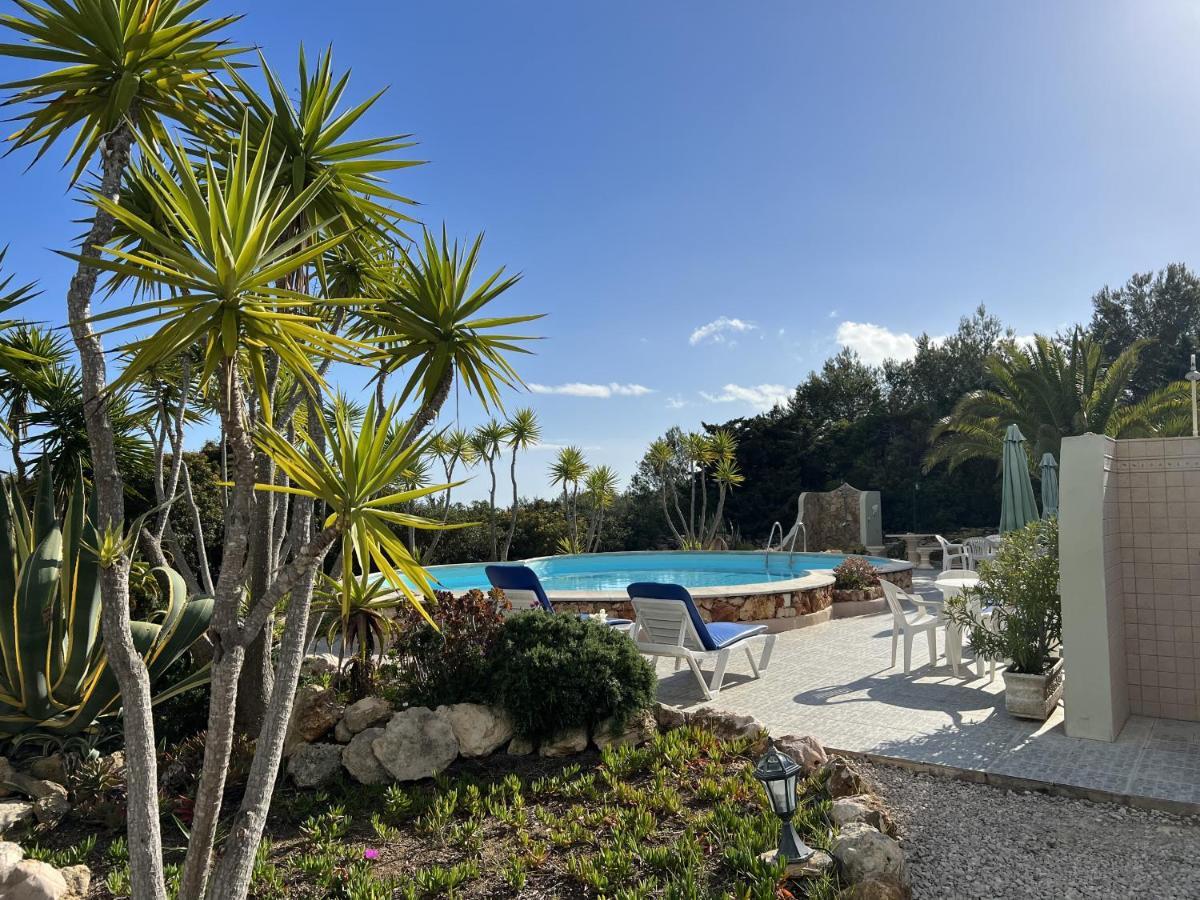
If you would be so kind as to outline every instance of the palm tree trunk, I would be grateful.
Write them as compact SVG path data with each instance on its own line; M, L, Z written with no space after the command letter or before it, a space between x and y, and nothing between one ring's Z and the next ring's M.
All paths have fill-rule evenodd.
M695 472L691 464L689 463L688 473L689 477L690 495L687 535L690 544L693 543L696 535L695 522L696 482Z
M436 418L447 398L453 383L453 370L450 368L436 387L434 393L424 401L412 418L409 424L409 428L401 447L407 447L414 443Z
M704 537L707 527L707 487L706 468L701 464L700 474L701 508L699 522L699 536L702 550L705 542Z
M711 543L714 539L723 515L723 510L726 494L726 488L723 482L718 484L718 502L710 530L707 537L706 543Z
M434 553L444 531L435 531L426 551L425 558L428 563L432 562ZM449 515L451 490L447 488L443 495L441 521L442 525L446 525ZM446 483L449 484L452 480L457 459L452 459L449 465L444 465L444 470L446 474Z
M512 456L510 466L510 475L513 489L512 496L512 505L510 511L510 522L507 534L500 557L500 561L507 561L515 532L519 503L516 471L517 449L515 443L512 449Z
M248 551L252 496L256 473L253 446L245 423L246 405L235 360L225 360L220 367L221 415L233 462L233 487L230 498L221 570L216 584L214 610L209 632L213 645L208 723L202 769L194 806L192 829L179 887L179 900L201 900L205 894L233 738L239 676L245 660L245 645L239 620Z
M660 497L665 519L676 541L682 546L683 542L683 538L676 527L668 507L667 500L667 485L665 479L660 487Z
M600 506L597 515L597 524L594 537L594 542L588 551L592 553L598 552L601 543L605 509L604 506Z
M122 696L126 765L128 774L127 825L132 895L149 900L166 900L157 794L157 767L149 677L143 660L134 645L130 628L129 579L130 559L123 553L113 565L101 571L101 624L105 650ZM124 517L123 501L124 483L117 466L113 428L108 412L106 365L102 343L90 324L91 302L100 270L88 262L111 237L115 223L111 216L98 209L83 245L83 255L66 295L71 332L80 357L83 408L92 455L98 529L121 528ZM121 180L130 160L133 133L126 119L102 140L100 194L119 200Z
M490 560L497 560L498 542L495 499L497 482L494 464L494 456L488 456L488 463L490 479L489 508L490 512L489 519L489 534L491 555Z

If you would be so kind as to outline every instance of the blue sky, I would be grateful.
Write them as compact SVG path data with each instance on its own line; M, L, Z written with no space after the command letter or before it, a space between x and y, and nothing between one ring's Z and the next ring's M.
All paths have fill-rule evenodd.
M1200 235L1200 92L1195 63L1200 46L1200 6L1166 2L800 4L793 2L422 3L211 0L212 15L249 10L234 35L260 46L277 69L290 74L301 41L313 52L332 41L338 65L353 67L352 98L391 85L365 126L376 133L413 132L429 165L398 173L396 189L421 201L420 218L463 236L486 229L486 262L525 273L501 304L506 311L549 313L533 330L547 338L518 367L536 393L509 399L539 410L547 447L529 454L521 468L523 494L548 493L545 473L554 445L573 443L628 476L648 441L675 423L687 427L747 414L768 405L844 344L873 361L907 352L914 334L943 334L980 302L1024 335L1088 318L1090 294L1135 272L1194 259ZM0 244L11 243L8 271L40 280L45 291L29 314L61 323L69 266L50 252L78 233L79 207L54 159L25 172L30 155L18 152L0 161ZM479 421L475 404L464 395L458 410L464 425ZM20 77L25 64L4 60L0 80ZM342 372L346 387L357 390L362 378Z

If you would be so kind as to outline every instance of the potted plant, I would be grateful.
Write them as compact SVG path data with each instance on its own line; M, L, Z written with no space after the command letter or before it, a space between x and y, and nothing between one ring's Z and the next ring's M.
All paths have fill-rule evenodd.
M1061 641L1061 600L1059 589L1058 530L1056 517L1032 522L1023 529L1008 534L994 559L979 566L980 582L946 604L946 615L967 633L971 647L985 658L1009 661L1004 672L1006 710L1017 717L1045 720L1056 707L1063 692L1063 662L1056 653Z

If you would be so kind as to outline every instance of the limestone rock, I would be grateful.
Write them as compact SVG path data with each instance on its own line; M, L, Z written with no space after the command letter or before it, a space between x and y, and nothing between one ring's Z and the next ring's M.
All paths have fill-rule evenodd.
M66 775L63 754L56 753L45 757L38 758L30 762L27 768L29 774L34 778L61 784L66 784Z
M824 749L816 738L809 735L787 735L774 740L775 746L802 766L806 775L810 775L829 760Z
M335 740L342 744L349 743L355 735L346 727L344 716L335 727L333 734Z
M15 843L6 841L0 841L0 886L4 883L12 869L24 858L24 852L20 846Z
M513 725L507 714L501 709L473 703L461 703L437 708L438 712L444 714L449 721L459 746L459 752L463 757L476 758L491 755L513 737Z
M508 743L507 754L515 756L527 756L532 754L535 748L532 742L527 738L520 736L516 736Z
M352 736L368 728L385 724L391 717L394 711L391 703L379 697L366 697L354 703L347 707L341 721Z
M656 702L653 708L653 712L659 731L666 731L685 726L688 722L689 715L679 708L660 702Z
M544 757L555 758L576 754L585 750L588 745L588 736L586 730L580 727L566 729L549 741L542 743L539 749L539 754Z
M766 726L753 716L739 714L711 707L703 707L690 715L690 723L707 728L719 737L726 740L748 737L759 739L767 733Z
M33 817L33 803L23 800L2 800L0 804L0 835L8 829Z
M844 759L835 757L821 767L821 772L826 776L825 780L826 788L832 798L848 797L868 793L868 787L857 770Z
M842 827L831 848L832 855L838 862L847 881L852 884L885 876L891 876L907 884L904 855L897 842L869 825L862 823L852 823Z
M392 776L375 755L373 748L374 741L384 735L384 728L373 727L356 734L341 751L341 763L355 780L364 784L385 784L393 781Z
M80 864L73 866L62 868L60 872L67 884L69 897L76 898L85 898L90 888L92 877L92 872L88 866Z
M34 815L39 823L47 826L54 827L70 812L72 807L66 796L64 791L63 795L51 794L38 798L33 805Z
M317 685L303 685L297 691L285 741L284 756L290 756L303 742L311 743L320 740L342 718L343 708L337 701L333 688L323 688Z
M0 781L10 788L35 799L55 794L67 795L66 789L60 784L55 782L37 778L25 773L17 771L6 758L0 756Z
M835 826L841 827L853 823L865 823L885 833L890 833L892 829L891 821L886 812L880 808L878 803L871 795L854 795L833 800L830 809L830 816Z
M9 900L62 900L67 894L68 888L66 880L58 870L50 864L37 860L26 859L15 865L2 885L3 891L0 895Z
M312 788L326 785L335 779L342 767L341 757L343 747L334 743L313 743L300 745L288 760L288 771L297 786L303 788Z
M383 735L372 741L372 747L377 758L396 780L404 782L431 777L447 768L458 756L458 744L448 718L434 710L422 707L413 707L396 713L387 724Z
M850 889L841 895L846 900L910 900L912 893L908 885L894 876L882 876L874 878L870 878L852 885Z
M610 719L600 723L593 734L593 743L599 748L626 746L640 746L650 740L659 729L654 716L650 711L646 710L629 721L623 729L615 730L615 723Z

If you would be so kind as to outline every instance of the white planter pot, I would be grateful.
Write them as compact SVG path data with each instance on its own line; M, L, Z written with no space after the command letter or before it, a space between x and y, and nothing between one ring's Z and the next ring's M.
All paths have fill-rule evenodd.
M1063 662L1060 658L1055 660L1048 672L1042 675L1016 673L1006 669L1003 673L1005 684L1005 703L1007 712L1015 717L1032 719L1040 721L1047 719L1057 706L1062 696L1064 680Z

